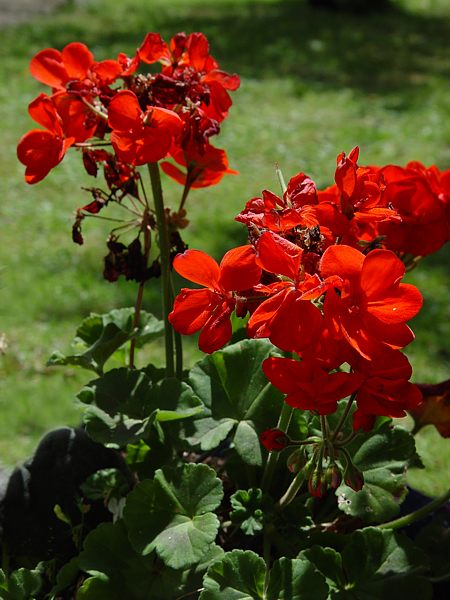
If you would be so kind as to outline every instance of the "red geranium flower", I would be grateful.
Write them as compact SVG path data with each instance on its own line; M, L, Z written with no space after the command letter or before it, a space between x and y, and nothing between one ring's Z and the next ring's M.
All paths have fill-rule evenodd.
M366 256L357 250L347 246L336 245L327 248L320 262L320 271L323 278L335 277L331 287L325 295L324 310L325 319L332 335L337 338L344 338L362 356L370 360L386 347L400 348L410 343L415 336L405 323L414 317L420 310L423 298L417 288L409 284L399 283L406 271L403 263L389 250L374 250Z
M169 314L169 320L175 329L186 336L201 330L199 341L199 347L203 352L211 353L222 347L230 338L232 334L232 328L230 318L238 300L233 292L243 291L251 288L259 282L261 274L261 268L256 264L254 250L249 244L229 250L223 258L219 266L216 261L206 254L197 250L189 250L176 256L173 264L174 268L181 276L204 287L200 289L191 289L183 288L175 300L173 311Z
M127 89L117 93L110 103L108 111L108 122L112 129L111 141L116 153L121 160L134 165L140 165L152 162L157 162L168 154L175 138L181 133L183 122L177 114L170 110L156 107L151 107L143 113L135 94Z
M62 51L52 48L43 49L35 55L30 64L30 72L37 80L55 90L64 90L75 82L84 82L89 89L93 84L106 85L113 83L122 72L122 68L118 62L113 60L107 60L99 62L94 61L94 57L86 45L78 42L73 42L64 47Z
M382 173L386 183L385 197L395 208L401 217L401 222L388 222L380 224L379 232L386 236L385 246L395 251L409 253L415 256L424 256L437 251L449 238L450 234L449 222L445 202L441 199L446 195L446 191L434 170L427 169L418 162L410 163L404 168L392 165L383 168Z
M297 226L312 228L319 223L317 216L315 205L317 205L317 194L314 182L303 173L299 173L289 181L287 189L282 198L267 190L262 191L262 198L254 198L248 201L243 211L236 216L235 220L248 226L252 225L278 233L286 232Z
M314 360L304 360L300 362L295 360L275 357L270 357L263 362L263 371L271 383L286 395L285 402L292 407L304 410L314 410L323 415L330 414L336 411L338 401L354 392L359 386L362 380L360 375L352 373L329 373L327 369L324 369L322 364Z
M379 235L377 224L387 222L400 222L401 218L384 195L385 186L381 170L377 166L361 167L357 165L359 153L359 148L355 147L347 157L344 152L337 156L337 167L335 173L335 184L318 193L319 205L317 211L319 222L327 225L333 232L336 238L340 239L341 243L352 246L357 246L359 240L371 241ZM338 208L339 214L333 213L331 207Z
M66 151L75 141L75 137L65 137L62 125L62 121L51 99L44 94L40 94L29 106L30 116L38 123L47 129L35 129L26 133L19 142L17 149L17 155L20 161L26 166L25 179L27 183L32 184L39 182L62 160Z

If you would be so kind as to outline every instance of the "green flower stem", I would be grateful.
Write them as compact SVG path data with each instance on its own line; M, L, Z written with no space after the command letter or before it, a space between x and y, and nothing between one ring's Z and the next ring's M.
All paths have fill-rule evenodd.
M355 400L357 394L355 391L350 397L345 408L343 413L337 425L332 434L331 439L332 442L336 440L337 436L338 435L348 416L352 406L354 400Z
M276 174L278 178L281 189L283 194L286 192L287 188L287 186L284 179L283 174L277 163L276 168Z
M172 308L170 300L171 296L170 283L170 262L169 239L163 197L159 167L157 163L149 163L148 168L151 181L157 225L160 251L161 273L161 285L162 309L165 331L166 376L171 377L175 376L174 365L173 331L171 325L168 320L168 315Z
M301 470L294 478L286 492L280 499L275 506L279 509L282 509L292 502L300 489L304 481L304 475Z
M175 354L175 374L178 379L182 381L183 373L183 355L182 340L181 336L178 332L174 330Z
M261 487L262 491L267 491L271 483L278 459L279 451L273 451L269 453L261 482ZM280 415L277 426L281 431L287 432L294 409L284 402Z
M175 346L175 373L177 378L181 381L183 374L183 351L182 338L179 332L173 329L174 340ZM175 296L175 292L173 282L172 273L170 279L170 291L171 293L170 302L173 307L174 300Z
M144 248L143 253L145 264L146 266L147 264L151 244L149 220L149 213L147 209L145 209L143 214L142 227L144 238ZM133 324L133 329L139 328L142 304L145 284L145 280L140 282L136 299L135 306ZM134 368L136 340L135 336L133 336L130 342L129 361L129 365L130 369Z
M320 415L320 422L322 434L322 438L326 441L329 437L329 432L328 423L325 415Z
M425 517L432 512L436 510L441 506L450 500L450 488L446 493L435 499L423 507L409 514L389 522L378 525L377 527L381 529L398 529L409 525Z

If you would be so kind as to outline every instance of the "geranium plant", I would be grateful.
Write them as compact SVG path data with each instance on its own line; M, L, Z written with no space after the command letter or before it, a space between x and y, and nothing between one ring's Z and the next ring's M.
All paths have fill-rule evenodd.
M286 184L279 170L280 194L266 190L246 203L236 220L248 229L248 244L228 250L219 263L200 249L187 249L180 234L187 225L187 200L192 189L216 185L230 169L225 151L210 144L231 106L230 92L238 88L240 79L221 70L203 33L177 34L167 44L158 33L149 33L134 55L97 62L86 45L73 42L61 50L44 49L31 60L31 75L51 89L30 102L29 114L42 128L25 133L18 146L18 159L26 166L25 181L36 185L72 150L80 152L86 172L96 179L89 202L76 212L72 239L82 245L82 225L88 217L112 220L103 274L111 283L122 276L137 283L135 306L87 316L77 331L73 354L53 353L50 365L76 365L96 374L79 393L90 452L109 456L72 489L73 503L54 502L52 509L57 540L32 553L6 530L0 588L1 598L62 598L123 600L220 599L431 598L448 575L444 546L449 542L439 516L413 536L407 527L446 503L450 493L406 514L401 506L407 495L406 468L421 465L412 434L393 420L412 412L419 424L446 421L435 417L438 390L423 397L421 387L410 382L412 368L402 349L415 339L408 323L422 308L422 295L404 276L425 256L436 251L449 239L450 172L412 162L404 166L359 166L359 148L338 156L333 185L321 191L307 174L297 173ZM138 366L139 348L164 335L166 367ZM160 277L162 321L143 309L146 285ZM182 335L196 334L205 358L186 369L183 363ZM160 170L183 186L175 208L165 207ZM194 286L174 291L173 270ZM112 357L126 361L121 367L109 368ZM102 169L105 184L97 183Z

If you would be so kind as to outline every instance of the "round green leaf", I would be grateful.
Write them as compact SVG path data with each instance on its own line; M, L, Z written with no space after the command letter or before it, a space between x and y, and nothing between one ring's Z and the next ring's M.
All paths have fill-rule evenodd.
M93 313L83 321L77 331L73 345L78 351L73 354L65 355L59 352L52 353L47 365L77 365L101 374L106 361L111 357L114 352L133 337L135 337L137 347L141 346L162 335L164 328L163 322L145 311L141 311L139 327L134 328L134 308L113 309L108 313L100 315Z
M332 590L331 597L341 600L351 600L355 598L366 600L397 600L402 597L412 600L430 600L432 596L432 586L421 574L427 571L427 561L425 555L409 539L390 530L383 530L371 527L354 532L340 554L329 548L315 546L300 553L300 557L309 559L326 578Z
M124 513L124 517L132 544L137 551L143 554L148 554L154 550L167 565L175 569L186 568L200 562L209 550L217 534L219 523L217 516L211 512L220 504L223 494L222 485L214 470L204 464L184 464L182 469L165 468L157 471L153 481L147 480L138 485L128 497Z
M123 446L145 437L155 421L171 421L190 417L202 411L202 404L194 394L189 385L174 378L162 380L154 384L144 371L124 368L112 370L85 386L78 395L78 399L89 406L85 412L84 419L89 435L95 440L102 443L113 443Z
M296 559L290 560L286 558L282 558L275 562L270 574L270 579L265 600L327 600L329 589L324 576L316 569L312 563L304 559Z
M262 363L267 357L277 354L275 347L267 340L256 340L252 339L238 342L208 356L194 366L189 375L189 382L195 393L205 405L205 409L199 418L185 425L185 437L192 443L199 442L202 450L206 451L215 447L228 436L233 427L237 425L234 441L238 452L246 463L259 466L262 462L258 433L276 424L283 401L281 393L268 382L261 368ZM240 427L241 422L246 423Z
M234 550L225 554L223 558L210 566L203 580L204 590L201 594L199 600L259 600L264 598L264 588L266 573L266 566L264 560L252 551Z
M405 473L408 465L418 460L413 436L408 432L400 427L392 427L387 422L382 424L379 428L368 435L358 436L349 449L355 466L364 474L364 487L357 493L343 482L336 491L339 508L347 514L360 518L369 523L380 523L393 518L399 513L401 502L406 494L406 482Z

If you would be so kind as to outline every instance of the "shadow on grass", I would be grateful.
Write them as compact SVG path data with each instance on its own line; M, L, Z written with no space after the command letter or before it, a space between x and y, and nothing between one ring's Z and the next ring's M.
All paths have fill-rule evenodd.
M74 9L67 9L50 20L19 27L21 44L15 48L16 55L29 55L30 47L54 46L61 47L70 41L80 39L92 46L99 55L124 48L131 52L147 30L158 30L167 38L177 31L203 31L210 38L214 52L223 67L249 78L292 78L298 82L298 94L310 89L332 89L346 87L370 94L402 94L393 109L404 110L431 86L435 78L447 78L450 74L448 51L450 35L450 18L410 13L394 5L367 15L313 8L304 0L212 0L185 2L155 2L149 4L124 0L120 5L112 8L108 2L99 2L79 8L75 18L66 20Z

